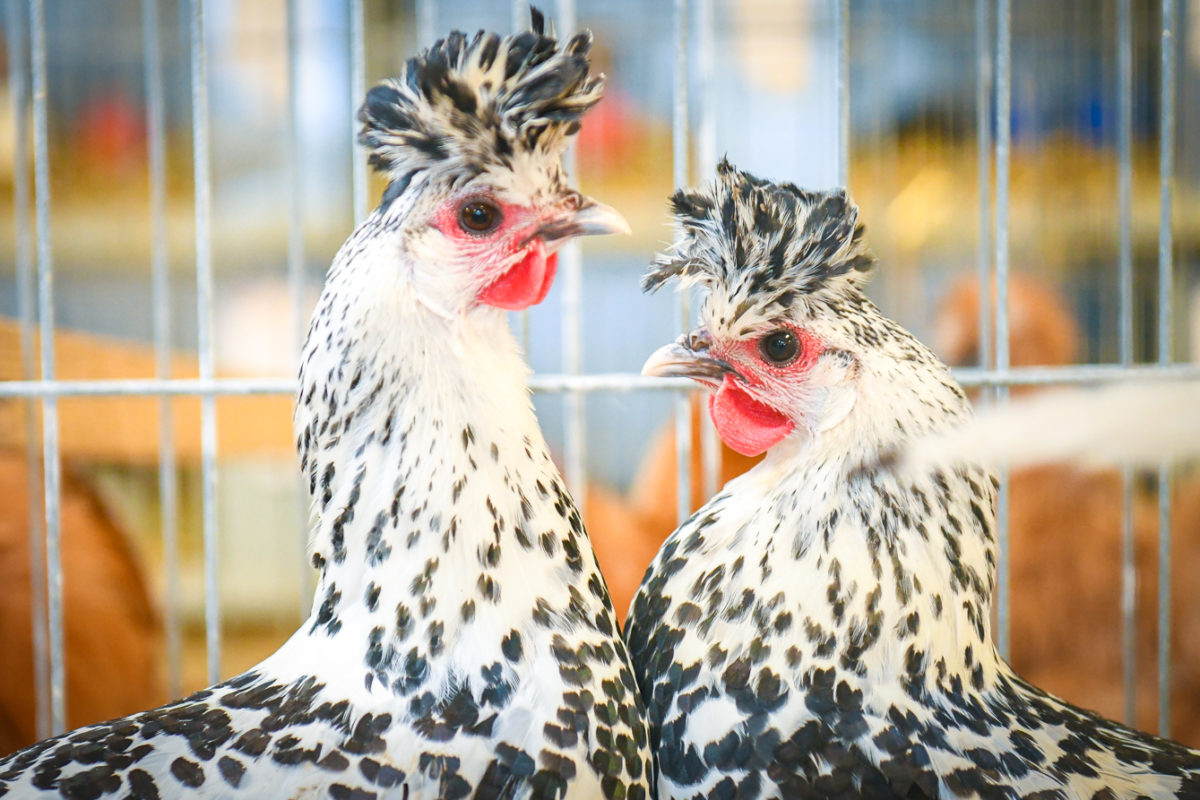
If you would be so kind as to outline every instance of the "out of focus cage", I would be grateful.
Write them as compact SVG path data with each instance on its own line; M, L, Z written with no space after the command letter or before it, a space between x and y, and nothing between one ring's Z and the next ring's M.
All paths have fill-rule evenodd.
M101 660L72 659L73 636L109 636L104 626L124 624L73 588L71 494L83 490L121 534L117 549L152 588L140 624L149 632L153 677L142 681L146 702L161 702L247 667L275 648L309 611L311 580L304 552L306 509L291 453L290 409L298 351L325 266L379 192L354 141L353 113L367 86L397 71L404 58L454 28L511 31L528 19L525 2L141 0L6 0L7 102L3 107L0 273L0 455L15 465L4 492L0 642L0 703L23 697L34 722L5 706L15 745L89 720L66 686L100 679L100 660L137 682L114 642ZM1196 301L1200 265L1200 8L1185 3L848 0L676 0L671 3L546 1L544 9L562 34L589 26L609 86L570 157L582 188L627 213L635 236L574 245L548 302L512 320L531 360L539 416L598 542L637 534L652 547L668 532L616 513L638 491L633 472L649 445L676 449L658 504L684 515L723 475L718 442L707 425L694 437L688 388L637 376L642 357L692 323L692 297L639 294L638 275L672 236L665 199L674 186L708 180L720 154L754 173L813 186L849 185L882 266L870 291L883 309L925 339L956 350L961 382L980 391L979 402L1044 385L1199 376ZM1068 695L1116 670L1116 695L1089 695L1102 712L1166 733L1200 744L1196 706L1200 652L1172 642L1200 640L1195 595L1200 485L1185 468L1116 475L1114 537L1099 537L1078 507L1026 541L1003 540L996 639L1018 656L1026 633L1100 591L1107 604L1056 646L1077 656L1106 635L1117 642L1111 659L1097 652L1049 687ZM1081 327L1080 348L1063 358L1019 354L1012 343L1045 309L1020 305L1015 281L1043 282L1067 300L1060 311ZM996 305L979 301L956 339L944 340L947 288L963 277L994 286ZM1054 471L1035 479L1050 501L1072 503L1071 485ZM1010 620L1014 599L1030 598L1038 613ZM1038 546L1057 538L1067 558L1042 559ZM1007 487L999 500L1002 521L1019 512Z

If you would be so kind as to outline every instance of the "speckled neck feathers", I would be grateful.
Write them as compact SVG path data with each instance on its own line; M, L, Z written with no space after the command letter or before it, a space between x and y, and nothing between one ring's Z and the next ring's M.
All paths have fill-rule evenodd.
M402 282L372 297L355 296L352 286L365 285L355 273L396 267L377 264L369 221L344 250L354 258L337 260L314 318L303 368L296 422L302 465L314 501L313 560L322 574L308 633L361 654L360 679L369 687L379 681L403 696L413 681L436 673L435 659L446 654L448 645L466 637L504 662L505 638L519 654L520 630L512 630L511 620L530 622L539 612L552 627L612 626L606 591L600 583L580 519L551 460L532 409L525 378L527 371L501 312L481 308L447 321L424 306ZM453 660L443 659L441 681L452 680Z

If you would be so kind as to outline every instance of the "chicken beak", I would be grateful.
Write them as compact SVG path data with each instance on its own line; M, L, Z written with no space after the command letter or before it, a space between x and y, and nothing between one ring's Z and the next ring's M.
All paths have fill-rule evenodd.
M535 235L543 240L548 247L552 247L568 239L581 236L615 233L631 234L631 228L623 216L611 206L599 203L589 198L584 198L578 208L560 216L555 217L538 228Z
M674 342L658 349L648 358L642 368L642 375L661 377L686 377L711 385L719 385L727 374L738 375L729 363L710 354L711 339L706 330L698 329L680 337Z

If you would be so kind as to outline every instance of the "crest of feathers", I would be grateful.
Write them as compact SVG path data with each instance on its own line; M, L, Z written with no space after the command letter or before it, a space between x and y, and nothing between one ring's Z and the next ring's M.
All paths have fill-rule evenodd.
M513 155L519 151L557 155L578 130L580 117L601 99L604 75L590 75L589 54L593 38L588 30L576 34L560 49L541 12L531 8L531 30L503 38L481 30L471 38L456 31L405 63L400 75L371 89L359 112L359 143L370 149L369 164L392 180L404 179L415 171L443 163L476 174L492 164L511 168Z
M717 180L703 189L678 189L671 199L672 210L681 229L681 236L667 253L658 257L642 282L643 289L651 292L673 277L721 291L739 316L753 309L766 315L776 308L789 309L797 299L858 286L872 270L875 260L865 247L863 226L858 220L858 208L843 190L805 191L790 183L773 183L739 170L723 158L717 169Z

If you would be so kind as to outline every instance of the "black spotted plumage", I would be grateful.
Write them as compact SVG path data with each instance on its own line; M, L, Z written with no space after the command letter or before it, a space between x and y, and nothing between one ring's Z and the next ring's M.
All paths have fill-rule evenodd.
M654 374L689 374L716 391L737 391L792 423L754 470L732 481L665 541L634 600L626 633L648 712L663 798L1200 798L1200 753L1107 720L1055 698L1021 680L996 653L989 629L996 569L995 479L974 463L902 472L890 468L906 440L955 425L971 413L965 397L944 366L907 331L881 315L860 289L870 263L856 209L844 192L810 192L757 179L724 163L711 187L677 192L674 202L682 237L653 267L645 283L651 289L676 276L707 287L702 328L662 349L647 364ZM809 356L795 368L769 365L755 344L780 329L796 332Z
M295 417L298 450L313 509L312 564L321 573L310 617L282 648L250 671L163 707L54 737L0 760L0 796L119 797L459 798L648 800L653 769L642 707L625 645L615 631L613 608L577 510L549 454L530 403L525 364L490 287L527 268L538 292L498 292L502 302L538 302L554 273L537 269L567 237L621 229L616 213L568 188L560 157L583 112L598 100L602 77L590 71L587 32L559 45L535 12L534 30L508 37L453 34L407 64L400 78L372 91L361 114L372 162L391 179L380 205L347 240L331 268L304 347ZM491 237L457 226L467 203L486 203L505 224Z

